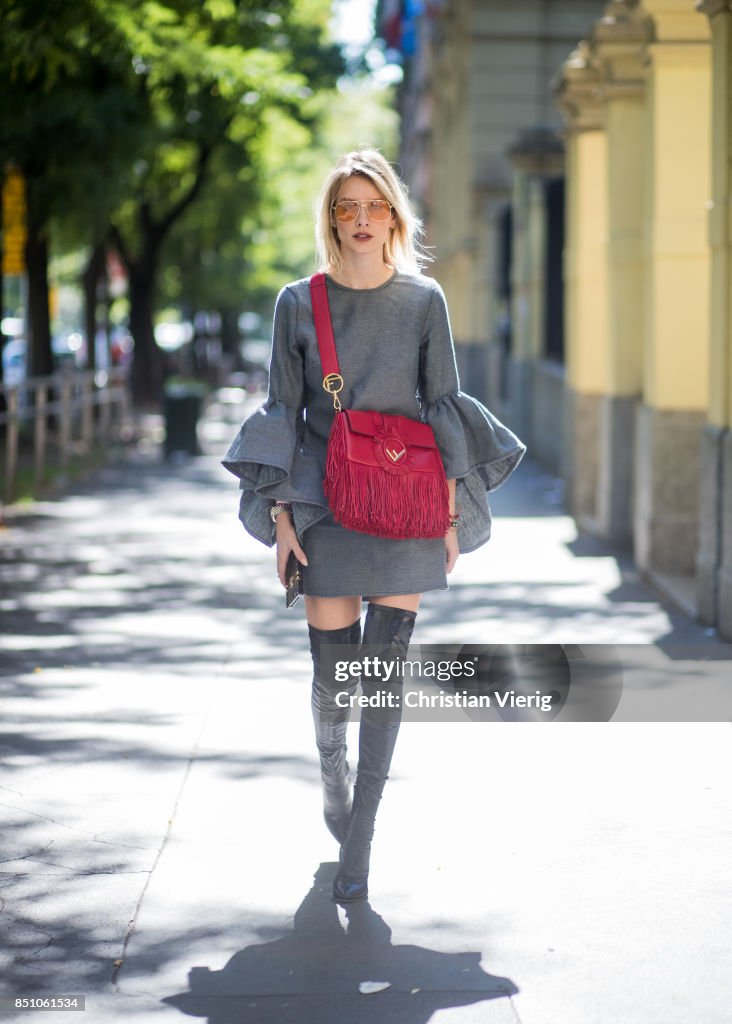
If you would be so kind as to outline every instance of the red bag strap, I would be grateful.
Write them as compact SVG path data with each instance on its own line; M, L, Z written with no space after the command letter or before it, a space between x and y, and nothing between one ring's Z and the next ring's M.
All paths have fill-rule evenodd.
M325 274L321 272L312 275L310 279L310 288L316 333L323 373L323 388L332 395L336 411L340 411L341 406L338 397L338 393L343 387L343 379L340 375L327 294Z

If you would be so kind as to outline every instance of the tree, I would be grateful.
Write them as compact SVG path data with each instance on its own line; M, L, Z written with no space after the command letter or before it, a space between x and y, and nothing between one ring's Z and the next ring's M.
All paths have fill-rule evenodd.
M131 331L135 340L133 392L139 402L154 402L159 395L162 373L161 356L154 342L153 315L163 246L173 227L210 186L213 161L223 151L238 160L240 174L256 187L253 154L266 112L275 106L294 121L307 121L306 102L313 89L332 83L343 66L337 48L321 43L318 20L303 21L303 5L287 0L271 3L208 0L203 2L147 2L144 27L135 20L133 12L118 15L130 39L134 65L147 108L145 146L138 153L128 191L131 197L113 219L112 236L129 274ZM325 8L326 3L313 1L309 6Z
M72 217L80 232L86 230L93 258L106 237L112 239L129 274L131 328L135 342L133 392L138 401L155 401L159 394L163 367L153 334L153 313L163 246L172 229L209 186L212 163L222 149L235 148L243 172L253 172L253 152L266 111L274 106L298 123L308 123L307 100L313 90L333 82L343 67L338 49L323 42L329 7L325 0L53 0L0 0L0 89L0 160L14 159L26 175L29 211L28 270L33 373L47 373L51 365L47 270L50 221Z
M106 16L104 3L91 0L0 0L0 125L0 167L10 160L19 166L25 178L28 213L27 268L31 374L46 374L52 370L48 300L49 226L53 217L67 217L72 210L90 232L98 234L118 200L116 171L124 167L134 149L138 129L137 106L130 85L132 79L118 27Z

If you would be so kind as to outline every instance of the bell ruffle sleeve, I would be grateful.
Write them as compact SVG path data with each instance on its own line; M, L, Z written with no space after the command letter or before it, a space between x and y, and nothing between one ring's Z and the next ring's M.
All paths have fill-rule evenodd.
M269 511L274 499L292 502L294 526L299 539L307 527L328 513L328 506L322 488L322 475L316 457L302 444L304 391L303 354L297 343L297 299L287 285L279 294L275 305L267 400L245 420L222 462L223 466L240 479L239 519L250 534L270 547L275 543L276 533Z
M487 494L501 485L517 467L526 450L525 445L478 400L460 390L453 342L445 298L441 287L435 282L426 321L420 352L420 393L423 420L432 426L448 479L456 478L456 503L460 510L457 533L459 549L464 553L474 550L490 540L491 516Z

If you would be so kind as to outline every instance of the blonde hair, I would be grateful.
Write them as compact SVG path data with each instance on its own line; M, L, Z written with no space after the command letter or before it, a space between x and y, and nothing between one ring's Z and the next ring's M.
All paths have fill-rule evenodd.
M384 245L384 262L406 272L420 273L422 264L432 258L420 242L424 227L411 209L406 186L391 165L379 151L371 148L365 148L348 152L338 162L328 176L315 205L315 231L318 257L321 270L338 272L342 267L340 242L333 219L332 207L344 181L352 176L361 176L371 181L382 197L392 205L395 223Z

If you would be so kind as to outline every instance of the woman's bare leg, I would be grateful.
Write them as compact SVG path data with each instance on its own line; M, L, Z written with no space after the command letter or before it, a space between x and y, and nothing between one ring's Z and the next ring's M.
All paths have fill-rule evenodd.
M308 625L325 630L340 629L350 625L360 618L362 601L360 596L332 597L320 597L304 595L306 615Z
M415 612L418 610L422 594L407 594L403 595L369 596L366 598L369 602L373 602L380 605L404 609Z

